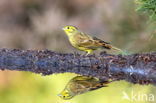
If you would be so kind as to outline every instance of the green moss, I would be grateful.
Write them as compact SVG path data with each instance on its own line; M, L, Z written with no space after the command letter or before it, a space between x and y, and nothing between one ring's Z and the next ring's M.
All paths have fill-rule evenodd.
M156 0L136 0L136 2L135 2L137 5L137 9L136 10L147 14L149 16L150 20L155 21L156 21Z

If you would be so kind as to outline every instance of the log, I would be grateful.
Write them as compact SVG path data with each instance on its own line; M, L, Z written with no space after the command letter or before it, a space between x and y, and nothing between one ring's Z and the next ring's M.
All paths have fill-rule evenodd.
M50 50L29 50L11 49L3 48L1 49L0 50L0 70L23 71L27 71L35 73L39 73L43 75L48 75L52 74L69 72L87 76L91 76L96 77L100 79L104 79L121 80L125 80L132 83L135 83L143 85L144 84L151 84L155 85L156 83L156 52L150 53L142 53L127 55L113 55L103 52L98 55L89 55L87 56L78 54L66 53L66 54L54 52Z

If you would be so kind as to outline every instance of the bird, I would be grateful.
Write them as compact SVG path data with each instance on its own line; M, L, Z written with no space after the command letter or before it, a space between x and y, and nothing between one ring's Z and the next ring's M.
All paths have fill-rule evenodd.
M88 92L88 91L92 91L103 87L107 87L106 83L107 84L110 82L106 80L100 80L94 77L82 76L77 76L73 78L67 83L67 84L61 93L58 94L58 96L65 100L68 100L73 98L74 96Z
M77 27L68 25L69 26L65 26L62 28L65 33L67 36L71 45L77 49L82 50L80 51L85 51L86 53L86 55L88 55L92 53L94 51L98 49L106 49L111 50L111 49L119 51L123 52L122 51L122 50L118 48L113 46L109 43L97 38L98 37L91 36L87 34L80 31L79 30Z

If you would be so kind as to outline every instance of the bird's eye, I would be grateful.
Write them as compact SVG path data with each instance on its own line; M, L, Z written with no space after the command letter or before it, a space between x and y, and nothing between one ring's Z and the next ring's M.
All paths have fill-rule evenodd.
M70 29L68 26L67 29Z

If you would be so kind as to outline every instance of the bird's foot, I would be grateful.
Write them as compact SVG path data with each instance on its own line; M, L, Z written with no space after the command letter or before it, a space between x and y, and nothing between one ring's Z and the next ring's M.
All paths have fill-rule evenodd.
M82 54L80 55L82 56L87 56L89 54L86 52Z
M100 55L104 55L108 53L106 51L102 51L101 53L100 51Z
M73 56L74 54L74 58L78 56L81 56L81 54L80 54L75 51L74 50Z

